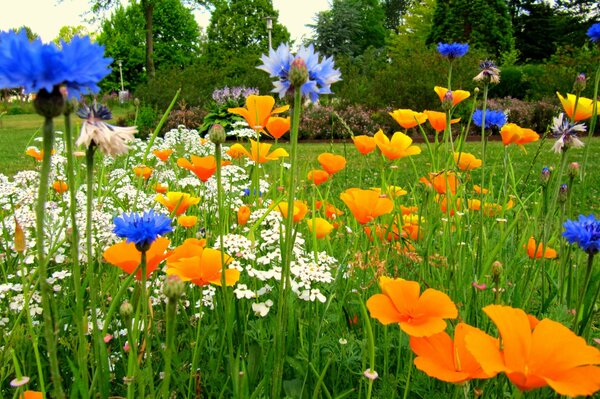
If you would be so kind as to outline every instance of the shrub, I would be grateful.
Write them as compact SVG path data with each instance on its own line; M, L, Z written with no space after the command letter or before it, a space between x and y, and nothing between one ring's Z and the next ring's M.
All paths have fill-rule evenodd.
M178 108L171 111L166 122L161 131L166 132L176 128L180 125L183 125L191 129L196 129L201 126L206 115L207 111L200 107L194 106L190 106L184 101L180 101L177 106Z
M522 127L529 128L541 134L545 132L548 127L552 123L552 119L559 111L559 107L548 101L536 101L532 102L524 101L509 97L499 99L490 99L488 105L490 109L498 110L502 110L508 113L508 121L516 124Z

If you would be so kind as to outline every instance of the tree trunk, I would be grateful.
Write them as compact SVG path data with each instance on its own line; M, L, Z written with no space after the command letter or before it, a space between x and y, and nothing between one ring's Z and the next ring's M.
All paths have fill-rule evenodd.
M155 75L155 71L153 57L153 12L154 4L153 0L142 0L141 4L143 8L146 26L146 73L149 78L153 78Z

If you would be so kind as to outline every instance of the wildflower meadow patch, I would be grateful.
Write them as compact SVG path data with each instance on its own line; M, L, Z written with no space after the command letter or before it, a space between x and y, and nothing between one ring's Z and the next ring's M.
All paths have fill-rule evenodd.
M294 53L284 44L262 56L260 67L274 79L276 98L250 90L216 93L214 100L240 121L216 112L209 117L227 120L226 126L214 123L203 134L182 125L158 136L165 117L147 141L135 137L136 128L111 126L109 108L96 102L74 105L68 98L99 91L97 84L109 71L102 47L80 38L60 49L14 33L0 34L0 87L19 87L35 94L35 106L44 123L42 146L26 149L36 167L8 177L0 173L0 326L4 332L0 345L0 397L255 398L403 398L588 396L600 391L600 359L597 305L600 285L596 256L600 250L597 163L590 151L598 115L598 68L592 100L580 96L588 78L576 77L573 93L556 93L564 109L543 132L512 122L510 113L488 109L488 89L502 78L500 69L491 61L482 61L474 93L452 88L452 69L470 49L467 43L438 44L440 61L449 65L445 86L432 87L430 95L439 97L438 110L396 109L389 114L399 127L390 137L382 131L354 132L346 147L332 146L306 161L306 144L298 142L299 123L307 101L317 103L342 77L331 58L323 57L309 45ZM72 117L82 120L79 138L72 137ZM476 142L466 143L471 124L481 132ZM65 132L59 135L53 128L54 118L64 118ZM457 108L469 106L469 118L457 117ZM588 31L593 43L598 41L597 26Z

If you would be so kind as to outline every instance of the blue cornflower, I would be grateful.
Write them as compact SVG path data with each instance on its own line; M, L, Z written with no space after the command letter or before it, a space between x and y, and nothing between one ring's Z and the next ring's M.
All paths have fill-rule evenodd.
M600 23L595 23L589 28L587 32L587 36L589 37L592 42L600 42Z
M324 58L321 62L319 57L319 53L314 51L314 47L311 45L307 47L301 46L295 56L290 52L289 46L281 44L276 50L270 49L268 57L264 53L261 57L262 64L258 68L269 73L270 77L279 78L274 83L274 88L271 92L278 93L281 98L288 94L292 94L294 90L294 86L290 80L290 71L293 63L301 68L306 68L307 78L301 87L301 92L304 97L309 97L311 101L316 102L321 94L332 94L330 86L341 79L341 74L339 70L334 68L333 57Z
M457 58L464 56L468 51L469 45L465 43L438 43L437 49L440 54L444 57L446 57L451 60Z
M580 214L578 221L567 220L563 226L565 229L563 235L570 244L576 243L586 252L592 256L600 251L600 220L595 219L594 215L585 216Z
M77 97L82 91L95 93L99 91L98 82L110 72L109 66L113 59L103 57L104 47L91 43L90 39L76 37L69 43L62 42L62 51L53 44L43 44L39 38L30 42L25 31L21 29L20 33L10 32L0 32L0 88L12 88L23 87L26 93L37 93L44 88L49 94L56 85L65 84L70 97Z
M121 217L115 217L114 220L115 227L113 231L118 237L125 238L128 243L134 243L140 252L146 251L159 235L163 235L172 231L171 219L162 214L156 213L151 210L140 215L140 214L133 212L129 215L123 213Z
M490 110L486 110L485 117L485 128L488 129L494 126L501 128L507 122L507 118L504 112L500 111ZM472 117L473 122L476 126L480 127L482 126L483 112L481 109L477 109L474 113Z

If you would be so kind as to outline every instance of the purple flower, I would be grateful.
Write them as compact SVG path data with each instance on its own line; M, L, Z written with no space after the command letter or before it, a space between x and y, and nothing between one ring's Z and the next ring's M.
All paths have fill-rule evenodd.
M587 32L587 36L589 37L592 42L600 42L600 23L595 23L589 28Z
M274 88L271 92L278 93L281 98L288 94L293 94L294 88L290 80L290 69L295 60L302 60L306 67L308 73L308 77L301 87L301 92L303 96L310 97L311 101L316 102L321 94L331 94L330 85L342 79L340 71L334 68L333 58L330 57L320 60L319 53L315 53L313 45L307 47L301 46L295 56L291 54L289 47L283 43L276 50L270 49L268 57L264 53L261 57L262 64L257 68L268 72L271 77L279 78L274 83Z
M124 212L121 217L115 217L114 220L115 227L113 231L118 237L125 238L128 243L132 242L140 252L146 251L159 235L163 235L172 231L171 220L169 217L154 212L154 209L142 214L132 213L128 215Z
M448 58L450 60L464 56L468 51L469 45L465 43L438 43L437 49L440 54L444 57Z
M567 220L563 226L565 230L562 235L572 244L576 243L586 252L592 256L600 251L600 220L595 219L594 215L585 216L580 214L578 221Z
M76 37L69 43L62 42L62 51L53 44L43 44L40 39L29 41L25 31L21 29L20 33L10 32L0 32L0 88L12 88L23 87L27 93L37 93L44 88L49 93L53 91L54 86L62 84L66 85L70 97L77 97L83 92L97 93L99 89L97 83L110 72L111 58L104 58L104 47L92 43L88 37L84 38Z
M496 126L497 128L501 128L507 121L506 115L501 111L490 110L486 110L485 117L485 128L489 130L492 126ZM477 109L474 113L472 117L473 122L476 126L481 127L483 119L483 110Z

